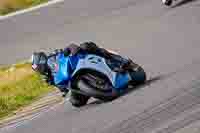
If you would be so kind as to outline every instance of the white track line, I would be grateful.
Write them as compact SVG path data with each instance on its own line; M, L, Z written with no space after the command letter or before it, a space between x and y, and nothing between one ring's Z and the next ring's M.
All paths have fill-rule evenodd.
M46 7L57 3L64 2L64 0L50 0L50 1L36 6L29 8L21 10L11 13L7 14L9 15L0 16L0 20L3 20L14 16L22 14L33 11L39 9L43 7Z
M6 126L2 128L0 128L0 131L7 131L12 129L12 130L17 128L18 127L22 126L26 124L28 124L28 122L29 122L36 119L40 117L46 113L57 108L59 106L63 104L67 101L69 101L69 98L66 99L62 102L55 105L50 108L42 110L42 111L30 116L31 117L27 117L27 119L20 121L12 125Z

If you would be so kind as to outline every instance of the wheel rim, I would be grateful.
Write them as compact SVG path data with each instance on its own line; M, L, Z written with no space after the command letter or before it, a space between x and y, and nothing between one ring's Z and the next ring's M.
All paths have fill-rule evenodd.
M84 83L88 85L97 90L105 92L113 90L111 89L112 87L110 83L109 83L108 79L95 75L89 74L87 74L83 76L82 79Z

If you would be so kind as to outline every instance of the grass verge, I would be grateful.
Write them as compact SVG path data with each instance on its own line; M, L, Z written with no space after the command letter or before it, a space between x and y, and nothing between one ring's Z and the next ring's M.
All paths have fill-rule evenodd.
M14 65L10 67L1 67L0 70L0 119L4 118L6 116L11 115L15 112L14 111L20 108L29 104L38 99L49 92L54 90L54 87L49 85L43 81L42 80L40 75L32 71L31 66L32 65L25 63Z
M9 13L14 12L19 10L24 9L38 5L42 3L44 3L50 0L0 0L0 15L5 15Z

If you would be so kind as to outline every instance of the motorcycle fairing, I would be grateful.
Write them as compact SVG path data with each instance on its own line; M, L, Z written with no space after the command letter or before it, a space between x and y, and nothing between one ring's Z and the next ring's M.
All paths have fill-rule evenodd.
M57 85L62 85L67 84L70 79L71 75L70 77L71 71L71 67L69 62L69 58L65 58L63 54L61 52L60 54L53 56L48 59L48 67L49 65L52 72L54 80L54 83Z
M131 78L128 73L119 73L112 71L106 63L105 59L99 56L91 54L89 54L84 57L86 58L83 58L79 59L78 63L76 67L76 68L72 74L72 77L78 72L85 69L90 69L98 71L106 75L110 80L110 81L115 89L117 89L117 91L121 91L119 90L126 86L131 79Z

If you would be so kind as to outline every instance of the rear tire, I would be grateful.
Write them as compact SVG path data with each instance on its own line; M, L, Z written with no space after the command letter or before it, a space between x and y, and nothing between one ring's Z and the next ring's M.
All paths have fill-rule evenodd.
M89 99L89 97L78 93L72 92L71 91L70 99L69 100L71 104L75 107L80 107L86 105Z

